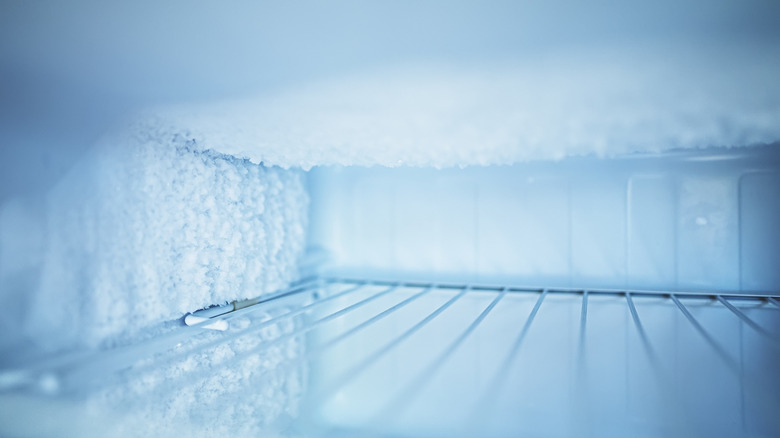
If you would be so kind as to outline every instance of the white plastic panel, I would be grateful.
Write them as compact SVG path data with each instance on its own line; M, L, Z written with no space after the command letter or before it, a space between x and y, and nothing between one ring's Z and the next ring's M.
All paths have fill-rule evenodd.
M696 289L715 287L722 289L737 289L739 284L738 221L738 203L737 180L732 173L723 172L712 176L693 173L682 175L677 184L677 217L678 223L677 244L678 287ZM771 287L778 285L766 284Z
M610 285L619 286L625 284L627 273L626 253L628 236L627 231L628 214L620 214L627 211L627 192L625 178L621 175L607 175L596 178L576 178L571 180L571 190L569 194L571 207L569 211L570 229L572 244L570 249L572 262L571 269L571 284L578 284L584 287L594 287L604 283L606 278L613 279Z
M331 257L333 272L363 275L375 273L403 274L404 278L434 278L469 281L509 281L520 284L649 289L775 291L780 277L772 262L780 259L780 152L777 145L744 149L716 149L607 159L571 158L557 162L537 162L511 166L471 167L462 169L372 168L317 168L309 173L312 201L310 247L325 250Z
M676 286L677 281L676 222L677 213L676 188L673 179L667 175L647 175L633 177L628 181L629 211L629 219L627 264L629 276L629 283L646 285L650 287L666 288Z
M780 258L778 254L780 246L780 171L750 173L746 174L740 179L740 207L739 211L741 224L740 231L740 263L742 287L748 290L754 289L759 290L771 284L780 285Z

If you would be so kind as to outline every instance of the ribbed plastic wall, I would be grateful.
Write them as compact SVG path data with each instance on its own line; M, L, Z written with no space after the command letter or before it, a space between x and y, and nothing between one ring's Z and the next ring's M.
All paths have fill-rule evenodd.
M780 150L777 145L750 148L712 149L610 158L581 157L552 162L535 162L508 166L468 167L463 169L326 167L314 169L309 176L312 205L310 245L327 253L337 272L364 275L403 275L414 278L501 282L527 285L678 290L774 291L780 283L780 271L775 267L780 255Z

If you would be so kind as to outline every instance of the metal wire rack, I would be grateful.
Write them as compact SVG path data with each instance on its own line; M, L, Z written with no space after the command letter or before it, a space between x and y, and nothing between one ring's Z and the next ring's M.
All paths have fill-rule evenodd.
M774 371L780 357L780 308L775 296L604 290L547 289L413 283L336 281L331 286L358 285L352 314L328 333L314 333L313 338L329 339L321 347L336 350L317 361L308 409L319 431L324 424L332 428L328 434L366 434L410 436L598 436L741 435L772 436L780 430L774 412L780 405L780 379ZM383 306L369 304L383 299L390 289L393 293ZM383 319L388 319L381 328L369 329Z
M208 322L174 330L140 344L84 356L67 357L33 370L19 382L38 387L43 377L56 376L58 393L81 396L158 375L154 384L130 397L123 391L123 406L142 407L153 394L172 394L193 383L219 377L220 370L262 368L255 380L280 382L282 386L296 380L297 395L285 402L294 405L283 422L274 425L290 435L319 436L778 436L780 421L775 414L780 406L780 299L777 295L535 288L331 278L307 280L252 305L214 318L231 322L231 329L221 333L205 329ZM252 339L226 357L176 374L166 373L195 357L215 357L215 348ZM244 386L235 392L252 392Z

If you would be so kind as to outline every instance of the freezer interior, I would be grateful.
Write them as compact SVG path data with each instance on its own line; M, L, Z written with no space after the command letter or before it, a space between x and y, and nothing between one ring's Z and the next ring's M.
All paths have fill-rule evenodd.
M0 437L236 436L303 437L555 437L780 436L780 80L778 7L769 1L709 3L536 2L250 3L229 6L178 2L130 4L4 2L0 10L0 299Z

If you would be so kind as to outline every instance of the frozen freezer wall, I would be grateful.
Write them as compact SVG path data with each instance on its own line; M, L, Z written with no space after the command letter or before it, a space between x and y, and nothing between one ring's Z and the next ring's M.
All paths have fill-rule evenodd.
M159 108L149 114L174 130L187 131L201 144L226 154L283 167L327 165L450 167L473 165L511 164L536 160L556 160L571 156L593 155L608 157L629 153L716 147L738 147L773 143L780 139L780 53L776 48L750 47L728 44L716 49L657 47L638 53L631 47L612 47L528 56L523 62L493 61L474 66L420 62L413 65L349 75L240 100Z
M187 312L280 289L297 278L297 262L304 249L308 199L302 171L266 167L209 151L197 151L197 145L184 135L155 130L145 125L107 138L90 152L49 192L37 212L27 213L36 223L24 218L26 209L4 206L0 280L4 296L19 302L20 313L14 315L36 343L56 347L72 345L97 345L136 335L140 330L182 317Z
M154 366L139 373L132 369L120 374L115 384L89 394L86 404L89 412L115 420L106 429L120 436L141 436L178 437L187 431L186 436L197 437L232 436L242 437L263 436L286 436L278 431L288 427L291 420L297 417L306 383L307 366L299 360L305 352L303 339L295 337L270 345L272 340L300 329L300 318L283 318L257 332L225 340L223 335L249 329L287 312L290 308L279 308L268 311L261 311L231 320L231 330L226 333L206 333L197 341L193 341L194 350L189 350L191 345L178 346L188 352L172 362L156 361ZM212 342L217 344L207 348L199 347L197 343Z
M445 1L409 2L302 1L293 3L234 1L227 5L198 1L106 3L84 0L67 2L5 0L0 7L0 141L4 146L0 163L0 199L53 182L72 165L74 157L124 111L160 103L227 100L257 95L256 118L243 114L242 132L212 132L212 123L190 127L211 139L226 136L242 142L214 142L213 149L273 164L301 165L328 162L363 164L499 162L596 150L604 154L638 148L661 148L709 143L724 145L763 141L778 128L771 109L776 107L778 45L778 3L770 0L745 0L628 2L611 0L583 3L568 1ZM439 147L453 151L452 158L441 159ZM484 152L462 151L463 143ZM391 146L387 153L374 150Z
M309 177L312 215L310 244L330 255L337 273L354 276L388 276L421 280L496 282L537 286L654 289L667 290L776 291L780 280L780 228L780 147L776 145L748 148L715 148L603 159L588 157L513 165L447 169L324 167L313 170Z
M307 383L308 365L302 359L305 352L305 340L291 333L300 330L304 321L302 316L287 318L283 316L307 297L299 296L290 300L282 300L230 319L230 326L225 332L193 329L186 335L176 334L173 341L164 335L125 349L115 349L87 355L56 372L47 374L48 384L41 394L36 385L26 391L7 391L14 372L5 370L0 374L4 388L0 393L0 410L3 414L0 436L59 437L132 437L151 436L163 438L232 436L239 437L282 437L298 414Z

